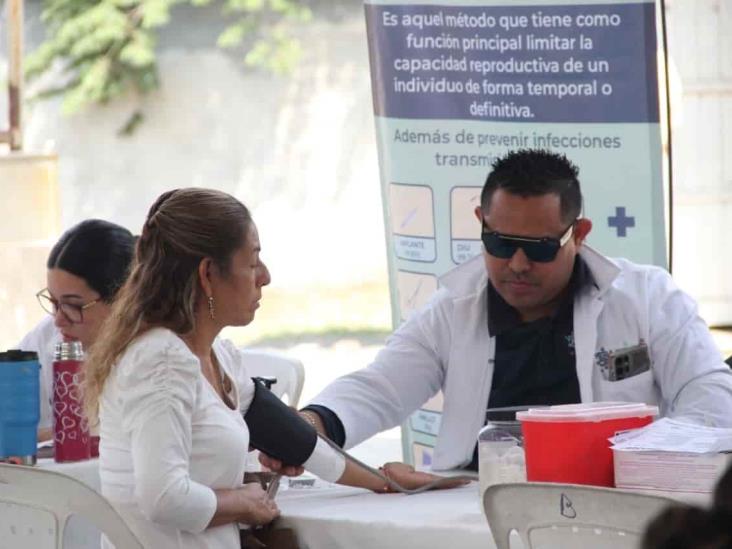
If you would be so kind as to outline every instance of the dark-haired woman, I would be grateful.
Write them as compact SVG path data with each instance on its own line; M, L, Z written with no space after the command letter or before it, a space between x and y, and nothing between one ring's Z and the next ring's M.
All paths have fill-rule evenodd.
M229 549L240 547L238 523L256 525L268 523L279 514L276 505L257 484L242 485L248 447L257 439L275 452L294 453L306 445L300 436L311 429L299 416L255 384L247 374L246 361L234 346L217 338L224 326L245 326L252 321L271 275L261 259L258 231L245 205L226 193L204 189L180 189L163 194L150 209L140 237L132 270L113 305L112 312L84 365L84 394L89 417L98 417L101 437L100 470L102 493L119 511L145 547ZM310 430L312 437L301 461L284 461L304 467L325 479L383 492L383 480L348 463ZM400 482L414 488L435 478L403 467L390 473Z
M112 300L128 274L134 250L134 238L131 232L120 226L100 219L89 219L78 224L66 231L52 248L47 261L47 287L37 293L38 302L50 316L42 320L19 344L20 349L38 352L41 365L41 418L39 424L39 440L50 438L52 422L50 403L53 352L56 343L63 340L81 342L84 349L88 349L95 340L100 327L109 313Z

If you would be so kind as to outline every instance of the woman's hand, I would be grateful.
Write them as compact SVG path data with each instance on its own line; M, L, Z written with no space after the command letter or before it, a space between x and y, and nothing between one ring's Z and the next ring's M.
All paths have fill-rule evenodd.
M217 510L208 526L212 527L235 522L240 522L253 526L266 525L279 516L279 509L273 500L266 493L258 483L249 483L235 489L218 489L214 490L217 500Z
M260 464L270 471L281 474L285 476L296 477L304 473L304 467L300 466L286 466L280 461L265 454L260 452L258 460L259 459Z
M387 477L406 489L416 489L421 487L441 478L447 478L443 482L433 489L441 489L452 488L464 485L471 481L463 479L449 479L449 477L442 477L425 472L416 471L413 466L399 462L389 462L379 469ZM387 493L396 491L386 484L383 492Z
M257 483L249 483L235 490L236 505L241 510L239 521L249 525L256 526L267 524L279 516L280 512L276 504Z

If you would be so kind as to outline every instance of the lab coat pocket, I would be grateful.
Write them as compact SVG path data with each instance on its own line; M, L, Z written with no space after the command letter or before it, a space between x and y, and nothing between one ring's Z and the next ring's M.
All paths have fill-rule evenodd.
M616 401L637 402L652 403L654 391L654 379L651 369L618 381L609 381L605 379L600 379L597 391L596 400L601 401Z
M617 382L634 377L651 370L651 362L649 350L647 345L642 338L637 345L628 346L620 348L606 349L604 347L595 353L595 365L604 380L612 382Z

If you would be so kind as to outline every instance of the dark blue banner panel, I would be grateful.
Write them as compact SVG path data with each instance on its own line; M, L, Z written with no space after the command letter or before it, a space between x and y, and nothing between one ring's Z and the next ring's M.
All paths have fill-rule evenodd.
M638 4L509 6L365 5L368 32L375 115L393 118L484 120L543 123L646 123L659 121L657 82L655 7L651 2Z

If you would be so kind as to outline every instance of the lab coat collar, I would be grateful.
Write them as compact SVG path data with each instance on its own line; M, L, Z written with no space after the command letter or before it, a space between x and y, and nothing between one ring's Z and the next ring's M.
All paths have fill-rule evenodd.
M600 296L610 289L616 279L621 274L621 269L617 263L611 259L603 255L593 248L586 244L582 244L579 253L591 272L593 278L597 289L597 295Z

